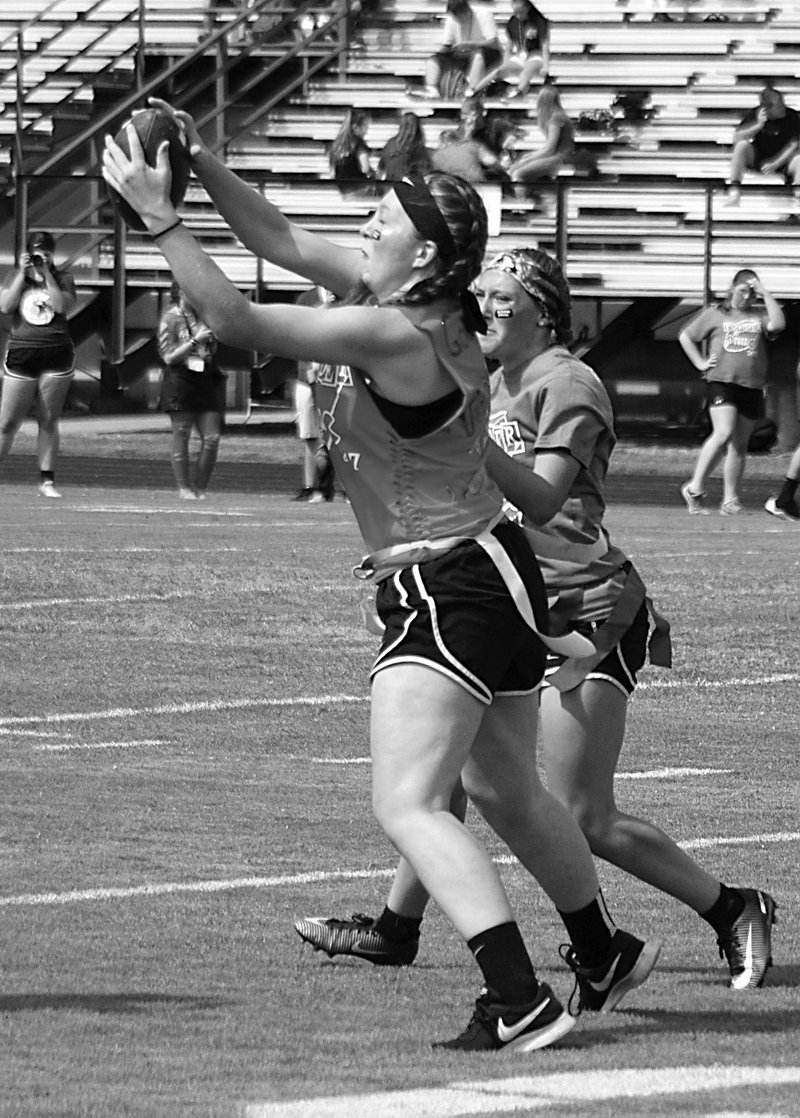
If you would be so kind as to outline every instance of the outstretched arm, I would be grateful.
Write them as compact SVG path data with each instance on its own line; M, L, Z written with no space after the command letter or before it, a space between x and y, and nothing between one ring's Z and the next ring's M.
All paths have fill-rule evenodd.
M281 211L224 165L203 143L192 117L187 113L173 109L168 103L158 99L150 99L151 104L172 116L185 132L194 172L207 191L218 211L228 224L232 231L253 254L307 278L316 285L322 286L340 296L348 292L358 278L358 251L345 248L290 222Z

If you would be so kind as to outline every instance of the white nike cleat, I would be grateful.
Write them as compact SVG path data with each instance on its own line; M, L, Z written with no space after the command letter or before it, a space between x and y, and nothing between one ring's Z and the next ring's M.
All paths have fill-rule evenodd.
M550 1045L570 1031L575 1026L575 1019L563 1009L548 985L541 983L533 1002L519 1005L502 1004L491 1000L491 995L485 990L477 1000L474 1013L464 1032L452 1040L433 1043L433 1049L470 1051L511 1050L527 1052Z
M738 990L758 988L762 986L768 968L772 965L771 930L775 920L776 903L769 894L754 889L738 889L745 902L742 912L718 938L720 956L727 959L730 971L729 988Z
M617 1007L625 995L643 984L653 970L661 948L661 943L657 941L643 941L626 932L617 929L612 937L608 961L601 966L594 968L582 967L574 950L570 945L563 945L561 949L562 958L574 972L579 999L578 1011L609 1012Z

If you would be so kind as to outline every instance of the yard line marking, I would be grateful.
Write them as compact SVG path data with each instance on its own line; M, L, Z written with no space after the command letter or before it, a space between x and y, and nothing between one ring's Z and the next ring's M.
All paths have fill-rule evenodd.
M12 555L41 554L127 554L150 553L163 553L164 547L146 547L130 546L128 547L28 547L0 548L0 554ZM180 547L170 547L170 553L198 553L202 554L228 552L258 551L263 550L257 545L253 545L249 548L213 546L200 548Z
M245 1106L245 1118L371 1118L375 1115L385 1118L460 1118L464 1116L545 1111L550 1113L583 1102L593 1103L599 1100L629 1099L728 1091L755 1086L769 1087L800 1083L800 1067L747 1067L713 1065L670 1068L622 1068L554 1073L535 1076L517 1076L504 1079L449 1083L441 1086L250 1104ZM761 1118L781 1118L777 1115L763 1114Z
M0 727L0 736L31 737L49 738L60 736L69 736L69 734L60 733L57 731L51 731L27 729L15 729Z
M718 768L666 767L659 769L640 771L624 771L615 773L615 779L624 780L657 779L663 779L682 776L717 775L729 774L736 771Z
M188 508L181 508L170 505L155 505L148 507L120 506L82 506L68 507L69 513L130 513L135 514L158 515L166 512L170 514L191 515L209 517L218 516L216 517L252 518L255 513L228 509Z
M638 771L624 771L615 773L615 779L626 780L665 779L686 776L715 775L724 775L737 771L717 768L667 767L659 769ZM339 758L315 758L310 759L312 764L331 765L358 765L371 763L371 757ZM287 755L287 759L307 761L308 759L298 755Z
M369 702L369 696L355 696L342 694L280 699L263 698L259 699L221 700L215 701L207 700L142 708L113 708L105 711L77 712L36 716L12 716L0 718L0 726L12 726L43 723L52 724L71 722L112 720L124 718L184 714L206 711L211 712L253 708L322 706L336 704L360 704Z
M779 673L767 676L743 678L726 680L657 680L649 682L641 682L637 684L637 690L675 689L692 687L703 690L724 689L734 687L767 686L777 683L792 682L800 682L800 673Z
M97 750L117 748L129 748L137 746L158 746L171 744L168 740L156 739L140 739L142 740L101 742L91 743L64 743L39 745L35 747L35 751L50 752L62 752L76 750Z
M0 718L0 726L46 723L54 723L154 716L164 714L187 714L202 711L219 711L271 707L314 706L336 704L369 703L369 696L355 696L343 694L279 699L254 699L203 701L191 703L135 708L111 708L105 711L77 712L58 714L6 717ZM655 681L651 683L641 683L637 686L643 690L673 689L678 688L722 689L730 687L763 686L779 683L800 682L800 673L784 673L769 676L717 681L688 680L682 681Z
M65 904L84 901L124 899L140 896L150 897L178 893L213 893L246 888L270 888L284 886L313 884L327 881L369 879L394 876L395 868L382 870L311 871L299 874L274 877L254 877L194 882L151 883L139 886L99 888L58 893L30 894L0 897L0 907L36 906Z
M115 597L57 598L11 603L4 603L2 608L6 610L30 610L44 607L65 606L96 605L169 601L198 596L194 592L190 594L179 591L160 594L142 595L126 595Z
M395 867L385 869L314 871L296 874L270 877L244 877L228 879L186 882L146 883L138 886L97 888L64 892L0 896L0 907L42 906L101 900L118 900L141 896L150 897L184 893L207 894L249 888L276 888L321 883L388 878L394 875ZM780 832L782 833L747 836L718 837L692 840L677 845L687 849L709 846L762 844L800 841L800 832ZM518 862L511 854L492 858L497 865L514 865Z

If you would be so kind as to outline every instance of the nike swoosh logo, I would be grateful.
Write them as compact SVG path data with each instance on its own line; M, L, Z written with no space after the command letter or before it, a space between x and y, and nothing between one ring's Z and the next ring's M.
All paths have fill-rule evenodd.
M550 998L546 998L540 1005L513 1025L506 1026L502 1018L498 1018L497 1025L497 1031L498 1039L503 1043L507 1043L514 1039L532 1024L538 1016L550 1002Z
M604 979L600 982L595 982L587 979L592 989L600 993L605 992L610 986L613 980L617 964L621 958L621 953L619 953L613 961Z
M752 944L753 926L751 922L748 926L748 933L745 952L745 959L744 963L745 973L750 977L753 973L753 955Z

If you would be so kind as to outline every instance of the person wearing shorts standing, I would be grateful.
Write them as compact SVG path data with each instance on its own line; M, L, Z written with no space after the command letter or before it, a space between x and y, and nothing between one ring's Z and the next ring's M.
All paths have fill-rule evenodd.
M75 354L67 317L76 300L75 284L70 274L54 265L55 241L50 232L38 231L30 235L19 266L6 279L0 291L0 312L11 315L12 323L6 355L0 409L0 464L8 456L18 429L35 402L38 428L37 448L40 477L38 493L45 498L61 498L55 484L55 470L59 449L59 422L74 375Z
M779 304L751 268L736 271L726 297L720 305L706 307L680 332L678 340L689 360L708 382L706 396L712 431L700 449L693 475L680 489L690 515L708 515L704 502L706 479L723 457L723 496L719 510L722 515L735 515L743 510L739 499L739 487L744 473L747 449L753 428L764 415L764 394L768 365L767 343L785 329L785 317Z

